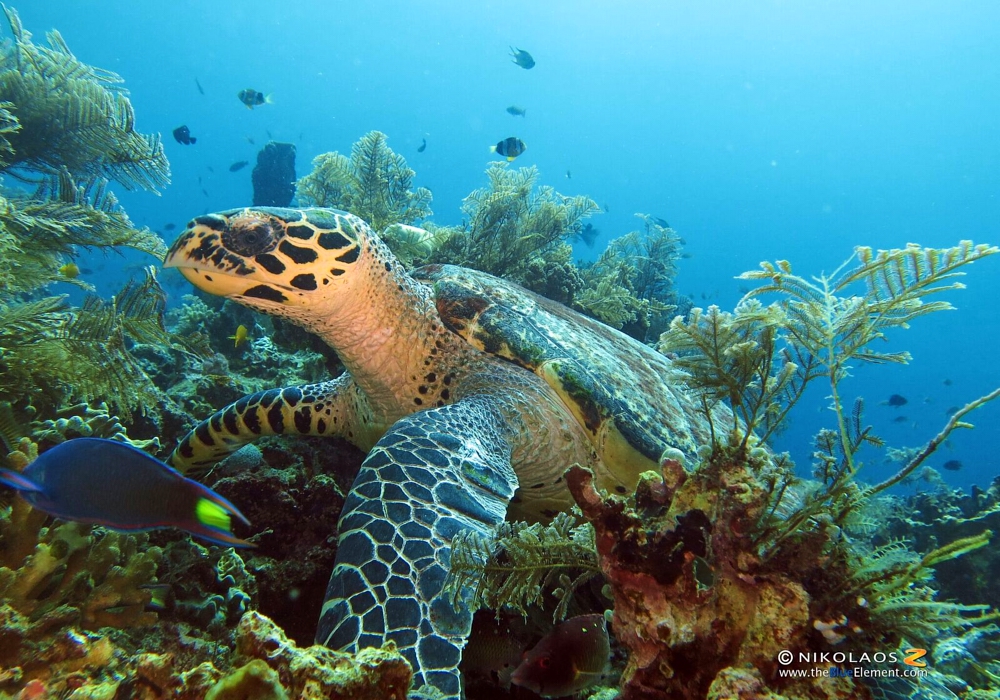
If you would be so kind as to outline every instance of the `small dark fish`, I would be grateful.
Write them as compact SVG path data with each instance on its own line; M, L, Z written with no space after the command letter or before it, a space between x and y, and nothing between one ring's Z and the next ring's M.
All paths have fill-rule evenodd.
M172 133L177 142L183 145L192 145L196 143L197 139L191 136L189 129L186 125L182 125L182 126L175 128Z
M604 206L603 205L603 210L605 213L609 213L610 211L609 205L606 202Z
M201 190L205 197L209 197L210 196L206 189L202 188L202 190Z
M426 148L427 144L425 137L423 140L422 138L422 144L417 148L417 152L424 152Z
M953 382L950 378L947 378L943 380L943 384L946 386L950 386L954 383Z
M905 416L900 415L900 416L895 417L893 420L894 423L902 423L908 421L908 418Z
M571 172L568 168L566 172L566 177L567 179L571 179L572 177Z
M594 227L592 223L587 222L576 235L589 248L593 247L594 244L600 233L599 230Z
M685 252L680 254L680 258L685 259L690 259L693 257L693 253Z
M882 405L886 405L898 408L908 403L908 399L901 395L898 394L894 394L889 397L887 401L882 402Z
M211 166L206 166L207 170L212 173L214 174L214 168Z
M513 60L512 62L525 69L530 69L535 66L535 62L531 55L526 51L510 47Z
M506 108L506 112L512 116L520 116L525 117L526 113L525 109L517 105L512 105Z
M945 470L954 471L958 471L963 467L962 463L958 460L949 460L942 465Z
M242 169L248 165L248 161L242 160L244 161L239 161L235 162L229 166L229 172L236 172Z
M198 90L201 95L205 95L205 94L204 90L199 81L196 77L195 82Z
M649 219L658 226L665 228L669 228L669 223L661 217L650 216Z
M166 527L176 527L212 542L228 546L254 546L249 542L236 538L231 531L231 515L248 524L247 520L233 504L207 487L185 477L167 465L129 444L101 438L78 438L66 441L43 453L21 472L0 470L0 482L18 490L23 498L35 508L61 519L97 524L122 531L140 531Z
M958 412L961 408L957 406L950 406L945 412L946 416L951 416Z
M265 131L268 137L268 139L273 140L273 137L270 131L266 129L265 130Z
M574 617L557 625L529 651L512 675L512 682L545 697L556 697L573 694L602 680L608 667L610 656L610 645L604 614L593 614Z
M490 147L490 151L506 157L507 161L512 161L526 150L527 147L521 139L514 137L509 137Z
M249 135L245 137L246 139L251 145L255 145L255 140Z
M271 97L253 89L248 88L240 91L237 96L240 101L249 109L253 109L254 107L272 103Z
M171 222L170 223L166 223L163 227L165 231L172 231L176 229L176 224L175 224Z

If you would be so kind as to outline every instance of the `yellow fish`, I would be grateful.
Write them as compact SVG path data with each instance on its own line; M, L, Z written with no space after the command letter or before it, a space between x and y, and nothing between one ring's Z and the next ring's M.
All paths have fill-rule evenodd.
M58 268L59 273L63 276L69 279L74 279L78 277L80 273L80 270L76 263L72 262L68 262Z
M228 338L234 340L234 347L239 347L240 345L248 340L248 330L246 326L241 323L236 330L235 334Z

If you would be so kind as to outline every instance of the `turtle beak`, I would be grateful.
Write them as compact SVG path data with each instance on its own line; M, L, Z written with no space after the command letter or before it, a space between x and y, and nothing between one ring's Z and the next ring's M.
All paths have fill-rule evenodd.
M213 267L204 267L190 261L185 260L171 251L164 264L164 268L175 268L194 286L200 290L210 294L226 297L242 295L248 289L248 281L235 276L222 273Z

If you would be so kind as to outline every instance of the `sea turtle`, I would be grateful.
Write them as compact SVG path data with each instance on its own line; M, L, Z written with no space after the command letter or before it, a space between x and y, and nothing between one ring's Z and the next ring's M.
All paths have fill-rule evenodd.
M339 436L368 452L341 512L336 562L318 624L317 642L348 651L393 640L414 667L414 689L429 684L450 698L462 696L459 662L472 623L467 589L456 607L441 590L449 567L451 539L462 530L490 533L506 517L541 521L572 505L562 474L575 462L593 469L600 487L619 494L633 489L641 472L655 467L665 448L676 448L693 460L696 447L709 441L708 426L669 359L628 336L511 283L474 270L437 264L407 272L368 225L350 213L328 209L241 208L194 218L172 246L165 260L199 289L291 321L315 333L335 349L347 371L336 379L308 386L274 389L240 399L203 422L181 441L168 460L182 471L205 467L262 435L287 434Z

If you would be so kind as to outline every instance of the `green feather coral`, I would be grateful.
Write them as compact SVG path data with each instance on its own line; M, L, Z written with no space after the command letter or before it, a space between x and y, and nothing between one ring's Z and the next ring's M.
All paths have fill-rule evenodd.
M687 307L689 300L680 298L673 285L680 253L681 239L674 231L649 215L637 214L644 221L644 230L630 232L611 241L606 249L594 263L582 268L581 273L585 288L574 301L574 306L613 327L621 329L643 341L660 336L679 306Z
M801 396L806 384L822 376L829 382L844 473L849 475L855 472L854 455L859 445L850 440L850 422L838 389L852 362L885 363L907 363L911 356L905 352L877 352L869 346L895 328L906 328L911 321L926 314L953 308L947 301L925 301L931 295L965 286L953 280L964 273L959 268L998 252L997 247L963 241L957 246L945 249L924 248L917 245L875 253L868 247L855 248L856 266L850 259L829 276L823 275L810 281L793 273L789 261L761 262L761 270L742 273L738 278L765 283L748 293L733 314L725 314L713 307L707 313L695 308L687 319L678 316L660 340L659 350L678 354L677 365L690 374L690 384L711 402L724 399L744 421L741 447L746 448L751 432L763 426L768 435L780 426L788 410ZM779 294L780 300L765 308L755 298L767 294Z
M545 607L548 595L554 595L557 601L553 619L565 618L567 607L578 588L599 573L593 529L589 524L577 524L576 519L568 513L558 513L550 524L504 523L493 537L483 537L473 532L459 533L453 543L450 570L444 589L456 595L475 581L476 589L470 607L485 607L495 610L507 607L526 615L528 607L534 605Z
M347 210L366 220L378 232L393 224L411 224L430 215L431 192L423 187L411 190L414 171L408 167L404 158L389 148L386 135L378 131L371 131L354 144L350 158L336 152L322 154L313 160L313 172L297 181L298 204L305 206L331 207Z
M58 32L53 30L47 36L49 47L35 45L13 9L2 6L15 38L13 44L0 54L0 101L7 112L0 115L0 131L4 134L0 145L7 168L34 173L57 174L65 168L76 178L85 180L96 177L114 179L128 189L154 189L169 182L168 164L158 135L145 135L135 131L135 116L120 77L114 73L89 66L76 59ZM16 119L19 129L9 128L10 116Z
M507 163L495 162L488 167L489 186L476 190L465 198L462 208L468 223L441 233L442 240L431 260L470 267L509 279L532 289L535 282L530 273L537 257L559 256L562 242L580 232L584 219L598 212L599 208L591 198L582 196L566 197L547 186L535 187L539 172L534 167L510 169Z
M115 404L124 419L137 407L155 401L155 390L128 350L134 342L170 343L162 321L164 295L151 272L142 283L131 282L111 302L90 296L80 308L73 308L60 296L45 293L45 287L57 282L92 289L85 281L63 275L60 268L82 248L128 246L160 258L166 250L161 238L147 229L136 229L106 186L109 178L128 189L153 189L168 183L169 168L159 137L135 131L135 117L120 76L79 62L56 31L48 33L48 47L34 44L13 8L2 7L15 39L0 50L0 173L36 184L32 194L0 198L0 399L42 398L36 408L63 406L71 395L84 400L105 399Z
M163 328L164 295L150 267L143 282L129 282L110 302L95 296L88 297L81 308L71 308L62 297L49 297L31 302L0 303L0 367L5 370L0 376L0 395L41 399L40 403L58 406L64 386L69 386L72 395L87 401L106 398L117 407L120 415L127 420L133 410L156 401L156 390L129 350L130 341L169 344L172 338Z

